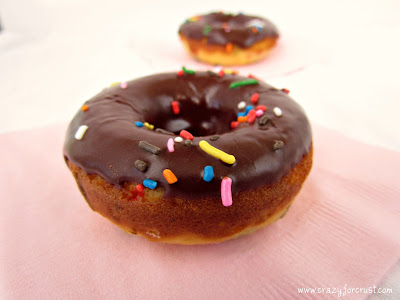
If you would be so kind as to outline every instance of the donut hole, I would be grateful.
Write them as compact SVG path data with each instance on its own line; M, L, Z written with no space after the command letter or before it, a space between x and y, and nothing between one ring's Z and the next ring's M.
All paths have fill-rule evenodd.
M171 111L171 107L169 106L155 114L146 118L152 124L157 128L160 128L174 133L179 135L180 131L185 130L189 131L194 136L205 136L225 133L232 130L230 125L236 118L236 113L233 109L222 107L218 103L214 103L215 106L210 106L204 98L200 100L196 99L184 98L186 99L179 99L180 113L175 115Z

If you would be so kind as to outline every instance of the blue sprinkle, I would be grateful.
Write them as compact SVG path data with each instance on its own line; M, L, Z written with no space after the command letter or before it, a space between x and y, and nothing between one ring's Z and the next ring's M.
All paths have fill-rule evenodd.
M152 189L156 188L157 184L157 182L150 179L146 179L143 181L143 185L148 188L151 189Z
M245 114L246 116L250 110L253 109L253 106L249 105L247 107L246 105Z
M138 121L134 123L136 124L135 125L138 127L143 127L144 125L142 122Z
M212 166L205 166L204 171L203 180L207 182L209 182L213 179L214 175L214 171Z
M247 113L245 112L240 112L236 115L239 117L243 117L247 115Z

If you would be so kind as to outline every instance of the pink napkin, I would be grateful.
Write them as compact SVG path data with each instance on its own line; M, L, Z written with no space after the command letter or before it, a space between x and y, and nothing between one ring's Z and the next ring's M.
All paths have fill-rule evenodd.
M369 294L348 290L377 286L384 275L400 258L400 191L398 177L400 166L400 153L358 143L329 130L314 126L314 141L315 153L313 169L297 199L285 217L274 224L251 235L219 244L200 246L183 246L152 243L139 237L127 234L96 213L92 212L80 194L63 160L62 147L66 125L0 135L0 189L1 193L0 210L0 295L5 298L45 299L144 299L292 299L299 298L299 288L320 288L320 294L301 295L305 298L338 298L338 294L331 294L336 289L346 294L346 299L365 299Z

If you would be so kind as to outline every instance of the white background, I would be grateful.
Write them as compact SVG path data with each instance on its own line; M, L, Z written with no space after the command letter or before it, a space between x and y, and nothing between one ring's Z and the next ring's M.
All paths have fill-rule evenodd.
M334 129L358 140L396 150L400 150L399 118L400 114L400 2L395 0L357 1L320 1L314 0L292 1L184 1L174 0L158 1L52 0L0 0L0 18L3 29L0 33L0 132L36 128L50 124L69 121L84 101L90 98L104 87L115 81L126 80L153 73L178 70L184 63L188 68L205 69L209 68L191 60L181 47L177 32L179 25L190 16L211 11L240 12L263 16L273 21L280 30L282 37L277 47L268 60L256 65L239 68L240 73L258 72L254 74L279 88L289 88L292 96L303 106L312 122ZM393 287L396 281L399 290L399 266L386 282L387 286Z

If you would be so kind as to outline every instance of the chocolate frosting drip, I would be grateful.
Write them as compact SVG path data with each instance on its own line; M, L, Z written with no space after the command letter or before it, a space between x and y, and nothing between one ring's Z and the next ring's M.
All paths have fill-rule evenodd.
M197 40L201 40L205 37L208 44L223 45L230 43L239 46L243 48L247 48L258 42L267 38L277 38L279 35L278 31L274 24L263 18L241 14L233 15L234 14L214 13L210 13L210 14L194 17L193 21L188 20L180 26L179 33L184 35L185 37Z
M301 107L284 92L276 89L265 83L229 88L230 83L249 78L233 75L221 77L205 72L196 72L196 74L179 76L175 73L165 73L145 77L129 82L126 89L116 86L107 88L86 103L90 108L86 111L78 111L68 128L64 147L64 156L90 174L97 174L117 187L127 181L140 183L147 178L158 182L158 186L164 187L167 197L180 196L194 198L209 196L219 197L221 181L224 176L230 177L233 181L232 189L233 193L267 185L278 181L294 167L310 149L311 141L311 131L309 123ZM237 106L240 100L250 104L250 98L255 93L259 93L259 104L267 106L266 114L270 120L264 125L243 123L236 129L230 129L230 123L236 120L236 115L240 111ZM136 121L147 122L155 126L178 134L183 128L195 136L191 148L175 141L175 152L168 152L167 142L171 135L135 126ZM203 151L198 145L200 140L205 140L213 146L236 157L236 162L232 165L227 164ZM145 141L161 149L161 153L156 155L139 148L139 141ZM169 185L161 173L168 167L178 178L178 182ZM203 181L203 170L208 164L214 168L214 179L210 182ZM73 137L81 125L87 125L88 129L80 141ZM146 162L148 167L144 173L140 171L134 166L137 159ZM172 112L171 103L174 99L180 103L180 112L177 116ZM282 109L282 114L279 118L273 111L274 106ZM283 146L278 149L274 146L277 141L283 141ZM219 134L219 139L210 138Z

